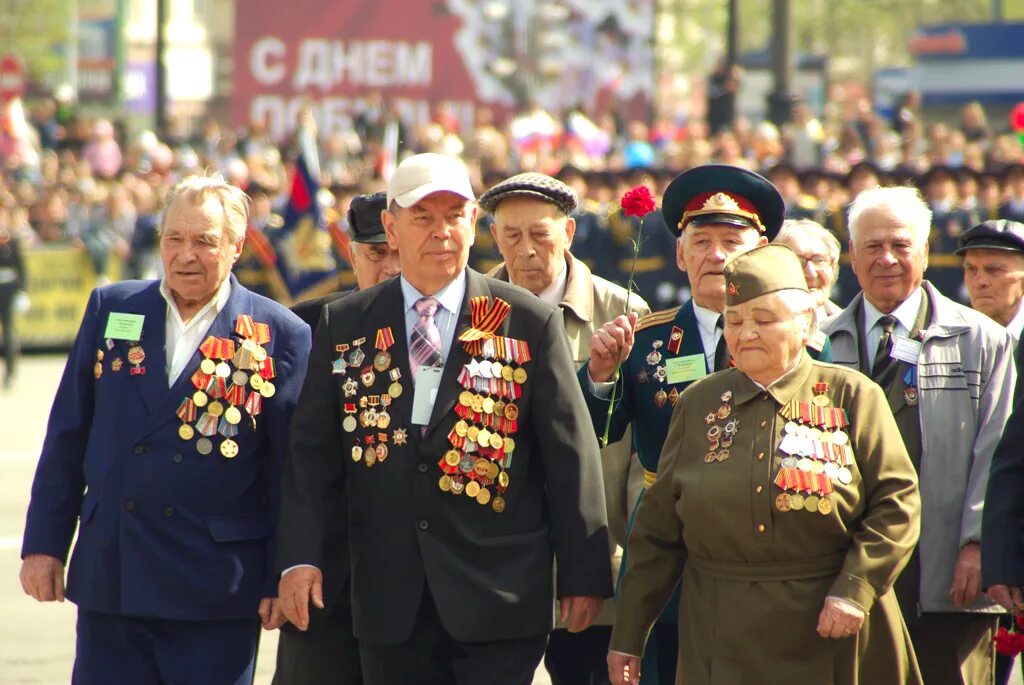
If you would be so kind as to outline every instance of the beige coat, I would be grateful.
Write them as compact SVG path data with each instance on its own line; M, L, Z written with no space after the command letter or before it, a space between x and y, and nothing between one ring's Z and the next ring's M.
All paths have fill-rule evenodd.
M623 313L626 302L627 289L593 274L583 262L568 254L566 288L561 304L567 336L577 369L590 358L590 339L596 329ZM603 471L610 535L613 548L612 571L617 578L624 542L626 525L631 513L630 508L637 498L642 487L643 471L638 461L632 458L632 436L628 433L623 439L601 450ZM629 299L629 310L643 316L650 313L650 308L643 298L633 292ZM510 280L503 263L487 274L501 280ZM606 625L611 623L611 601L608 600L598 622Z
M811 684L818 685L901 685L921 682L908 634L891 587L918 540L920 502L915 471L881 389L863 375L803 356L796 369L765 391L735 368L700 379L684 391L675 407L656 482L642 499L628 543L629 567L620 585L611 649L629 654L641 655L647 635L681 576L679 679L687 685ZM790 399L811 402L818 383L826 383L830 406L844 408L849 418L848 438L854 455L849 484L833 478L828 508L781 511L776 504L783 491L774 482L781 465L780 444L787 421L778 412ZM822 639L815 630L826 595L847 599L869 613L859 634L843 639ZM726 422L719 409L729 404L726 419L739 421L727 459L706 463L710 428Z

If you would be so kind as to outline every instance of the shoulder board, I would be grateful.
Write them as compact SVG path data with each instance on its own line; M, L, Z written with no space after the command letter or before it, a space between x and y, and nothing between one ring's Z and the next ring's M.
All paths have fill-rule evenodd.
M818 352L822 351L825 344L828 340L828 336L822 331L819 328L811 337L807 344L808 347Z
M636 328L636 332L662 324L667 323L674 320L681 306L652 313L639 319Z

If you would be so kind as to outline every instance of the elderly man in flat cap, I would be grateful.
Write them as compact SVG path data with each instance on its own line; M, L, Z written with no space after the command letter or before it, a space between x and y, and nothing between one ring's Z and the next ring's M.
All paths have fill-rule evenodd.
M577 224L572 215L578 204L577 194L571 187L556 179L539 173L523 173L507 179L488 190L480 199L480 207L494 216L491 231L504 262L488 275L525 288L561 310L573 358L578 369L589 357L589 341L596 328L627 312L634 312L641 317L651 312L640 296L593 274L587 266L570 252ZM601 682L607 675L605 660L611 628L611 601L607 599L595 626L579 634L560 629L552 633L544 662L554 685L584 682ZM629 492L632 439L627 438L601 451L611 541L613 549L612 568L617 573L629 510L636 493L630 499ZM642 473L635 467L633 483L638 490Z
M963 255L964 281L967 288L972 308L983 313L1007 329L1015 341L1020 339L1024 321L1021 304L1024 293L1024 223L1007 220L989 220L976 225L961 236L960 245L955 254Z

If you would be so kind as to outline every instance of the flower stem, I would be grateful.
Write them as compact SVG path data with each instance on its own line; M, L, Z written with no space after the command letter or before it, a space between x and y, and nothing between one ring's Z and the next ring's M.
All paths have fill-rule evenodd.
M606 447L609 442L609 436L612 418L616 400L618 384L621 373L621 367L624 360L620 348L619 355L613 377L613 384L611 392L604 433L601 442L601 447ZM635 272L641 241L643 226L643 218L641 218L636 238L630 240L633 244L633 255L630 274L627 284L627 293L624 306L624 315L628 318L630 311L630 298L635 285Z

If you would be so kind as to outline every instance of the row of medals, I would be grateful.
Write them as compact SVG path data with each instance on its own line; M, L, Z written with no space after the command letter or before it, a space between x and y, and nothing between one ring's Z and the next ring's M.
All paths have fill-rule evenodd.
M272 381L266 380L257 372L250 374L241 369L231 370L231 366L225 361L216 362L212 359L204 358L200 365L200 370L207 375L223 379L231 378L233 384L242 387L250 387L264 398L270 399L276 392L276 388ZM234 405L224 406L217 398L212 401L204 390L198 388L191 398L197 407L218 418L222 416L230 425L239 425L243 417L240 409ZM239 452L238 443L229 437L221 442L219 449L224 458L234 458ZM261 361L267 357L264 349L247 340L240 347L253 354L256 361ZM213 449L213 442L204 435L196 441L196 450L203 455L209 455ZM189 441L196 435L193 426L184 422L179 428L179 437L185 441ZM255 417L250 417L251 422L255 425Z
M704 420L709 427L706 434L709 445L708 450L704 457L705 463L723 462L730 457L729 451L739 427L739 418L730 418L732 411L730 402L733 396L732 391L724 391L720 397L722 404L714 411L708 413Z
M463 494L474 499L482 506L489 504L496 513L503 513L507 505L503 496L510 483L508 473L497 462L484 457L476 457L453 448L445 453L443 460L447 466L458 469L460 473L454 477L446 472L438 481L439 490L458 496ZM483 426L473 425L461 418L453 428L456 435L483 449L504 450L506 469L508 460L516 446L514 439L509 435L504 436ZM479 394L465 389L459 396L459 404L477 414L485 414L512 422L518 420L519 408L514 402ZM465 368L475 376L477 372L481 377L523 385L529 377L524 368L489 360L478 361L474 359ZM486 485L481 485L472 475L495 483L497 493L493 496Z
M844 485L849 485L854 477L847 464L852 463L852 452L849 448L849 436L840 429L833 431L796 422L783 415L787 420L784 426L784 437L779 447L783 455L779 462L780 467L789 469L796 468L806 473L824 474L832 481L838 481ZM833 505L826 492L783 492L776 497L775 506L781 512L802 510L827 516L831 514ZM813 448L815 442L834 445L843 453L844 464L818 459ZM827 408L831 402L824 394L816 394L812 401L816 407ZM793 440L796 448L783 449L784 445Z
M142 365L145 359L145 353L142 347L138 343L134 343L129 349L127 356L131 365L132 375L136 375L144 372L144 368ZM106 355L102 349L97 349L96 356L96 361L94 365L94 377L97 381L102 377L103 371L103 365ZM110 366L112 372L117 373L123 368L123 361L120 357L116 356L112 360ZM108 347L112 349L114 344L112 340L107 340Z
M637 373L637 380L642 384L648 384L652 376L658 383L665 383L667 379L667 367L661 364L663 357L660 350L664 343L660 339L652 342L652 351L647 354L646 359L647 364L654 368L653 372L643 368ZM678 388L674 387L669 391L660 388L654 393L653 402L659 408L663 408L666 404L675 405L680 394Z
M374 444L361 445L358 438L353 439L351 457L354 462L363 462L368 468L387 460L389 451L386 430L391 426L391 417L388 408L396 397L401 396L403 389L400 382L401 374L398 368L390 369L392 361L391 355L385 350L379 350L375 355L372 366L360 369L366 355L360 347L365 339L355 346L346 361L343 356L344 349L337 350L342 354L334 363L332 373L344 376L349 368L359 369L359 381L349 376L341 385L346 398L357 397L360 383L368 390L376 383L377 375L388 372L391 380L387 393L379 395L363 395L358 398L358 417L350 413L342 419L343 431L353 433L359 427L366 429L374 428L386 432L377 434ZM407 429L395 428L392 434L392 441L397 447L406 444L408 437Z

